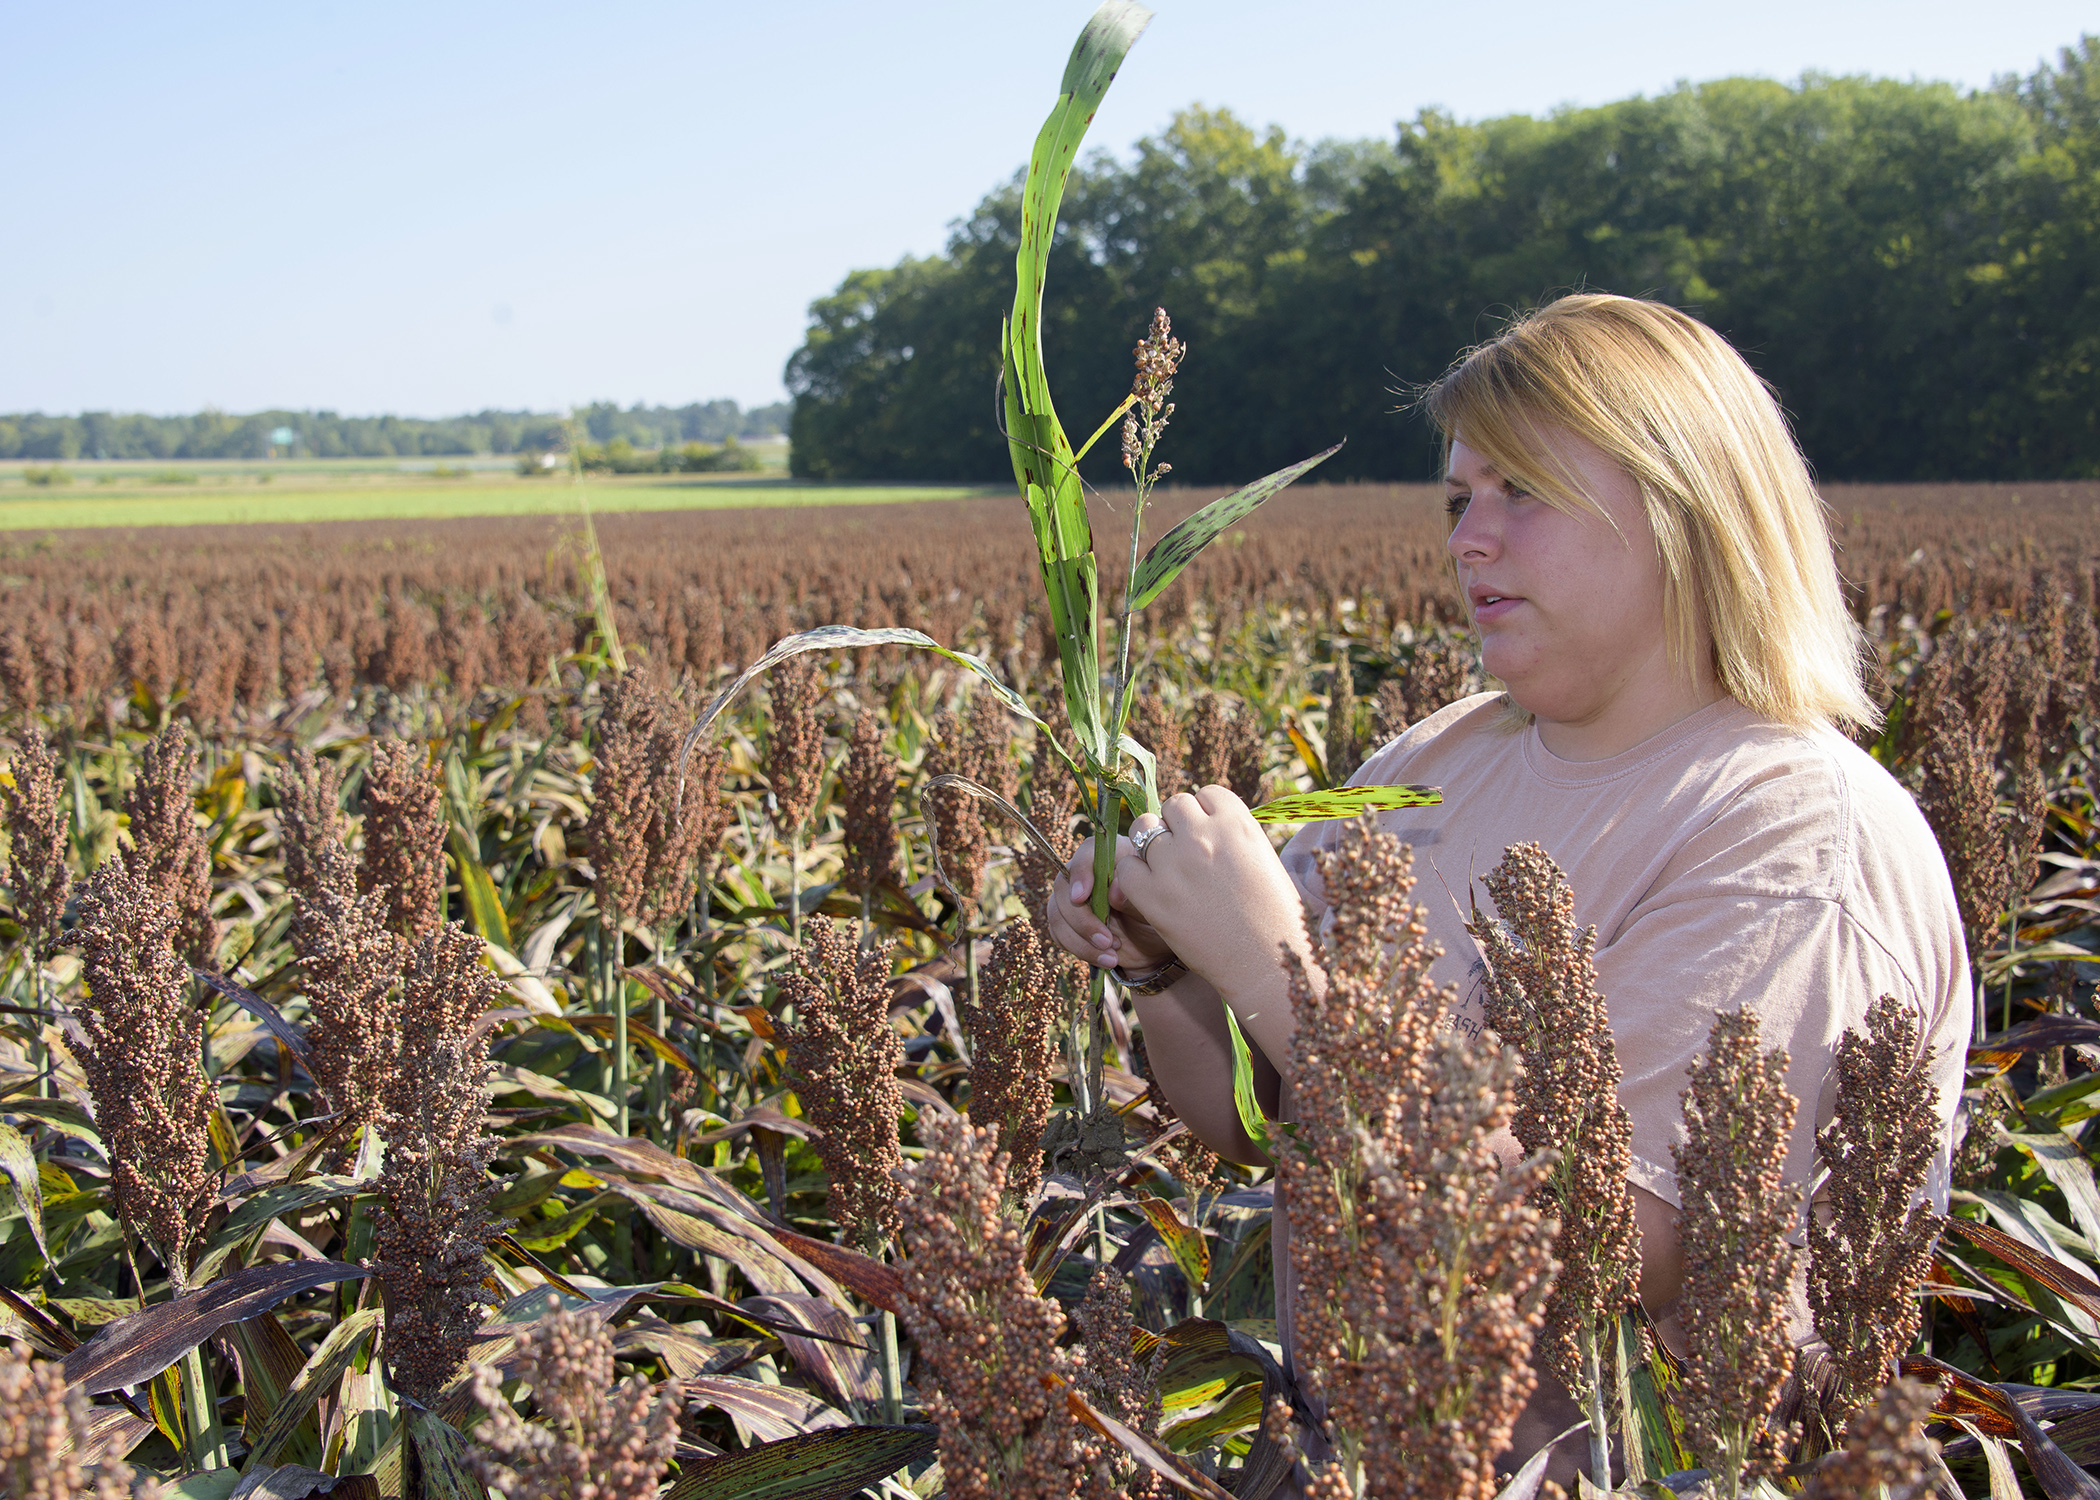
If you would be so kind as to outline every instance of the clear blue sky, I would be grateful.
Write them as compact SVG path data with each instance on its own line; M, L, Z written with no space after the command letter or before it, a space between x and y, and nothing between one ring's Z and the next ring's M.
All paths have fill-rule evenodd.
M0 118L10 177L0 224L0 410L250 410L268 406L438 415L490 406L562 407L580 401L774 400L809 304L850 270L940 249L949 223L1021 163L1092 0L715 3L323 0L284 4L10 4ZM1490 0L1436 6L1390 0L1162 0L1088 140L1120 151L1195 100L1301 136L1380 136L1430 104L1469 119L1608 100L1735 73L1794 79L1805 70L1948 79L1970 87L2033 66L2100 20L2071 0L1769 0L1746 5Z

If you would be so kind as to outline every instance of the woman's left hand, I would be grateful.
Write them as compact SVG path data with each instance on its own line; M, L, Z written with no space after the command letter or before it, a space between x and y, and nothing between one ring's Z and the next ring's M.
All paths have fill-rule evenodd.
M1159 818L1148 815L1133 822L1132 835L1163 826L1165 831L1145 841L1144 855L1125 854L1117 861L1114 897L1143 916L1188 968L1210 982L1246 1018L1249 1004L1269 1008L1284 994L1281 944L1305 948L1304 908L1265 831L1238 796L1224 786L1212 785L1168 799ZM1288 1004L1281 1007L1287 1031Z

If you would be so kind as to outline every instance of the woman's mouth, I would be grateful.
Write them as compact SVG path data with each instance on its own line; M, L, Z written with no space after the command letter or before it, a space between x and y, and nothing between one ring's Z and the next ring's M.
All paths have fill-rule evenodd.
M1514 609L1521 601L1518 597L1485 590L1475 590L1471 602L1475 624L1485 624L1497 620Z

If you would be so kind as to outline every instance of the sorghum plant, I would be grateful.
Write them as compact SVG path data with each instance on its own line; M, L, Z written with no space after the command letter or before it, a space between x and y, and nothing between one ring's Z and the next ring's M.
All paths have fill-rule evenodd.
M979 799L961 790L944 790L928 799L933 818L933 844L946 883L959 900L967 904L976 901L988 862L989 840ZM977 729L977 720L986 713L981 707L967 719L954 711L942 711L932 721L923 771L927 778L955 774L979 785L991 786L992 769L984 754L984 737Z
M607 909L656 929L674 924L690 909L703 862L711 856L721 834L723 814L719 800L720 749L711 746L690 768L688 794L681 802L676 793L676 760L679 735L671 702L635 671L607 686L594 758L593 802L584 837L596 874L599 900Z
M1937 1219L1925 1195L1927 1172L1942 1135L1927 1058L1921 1054L1919 1017L1909 1006L1884 995L1869 1010L1863 1030L1847 1028L1836 1048L1837 1099L1833 1121L1816 1139L1821 1160L1829 1172L1827 1213L1820 1208L1809 1217L1808 1297L1818 1331L1829 1344L1840 1379L1832 1416L1841 1423L1887 1381L1921 1326L1915 1291L1927 1276L1938 1233Z
M365 894L378 893L385 903L385 927L405 938L417 938L435 929L444 919L446 821L442 790L420 743L397 739L376 740L363 789L365 812L362 850L357 875L358 890Z
M1918 1500L1935 1493L1939 1444L1922 1432L1921 1424L1931 1419L1936 1395L1934 1387L1909 1379L1899 1379L1879 1392L1855 1418L1843 1449L1824 1458L1815 1469L1804 1492L1804 1500L1858 1500L1879 1495L1889 1500Z
M1334 917L1316 952L1324 977L1286 947L1295 1028L1290 1068L1297 1122L1268 1133L1291 1229L1296 1321L1309 1384L1325 1402L1347 1494L1483 1500L1497 1492L1494 1466L1535 1383L1529 1358L1550 1285L1553 1226L1529 1201L1552 1160L1536 1156L1503 1170L1489 1142L1511 1120L1521 1070L1515 1054L1490 1037L1471 1043L1448 1025L1451 994L1431 982L1432 948L1411 893L1411 852L1366 816L1337 846L1316 856Z
M59 1365L35 1360L9 1347L0 1348L0 1494L15 1500L130 1500L133 1494L131 1466L121 1461L102 1463L91 1476L79 1457L91 1438L87 1401L76 1386L69 1386ZM154 1500L161 1492L160 1485L149 1483L140 1500Z
M999 1147L1009 1158L1009 1186L1019 1205L1031 1202L1041 1181L1041 1139L1052 1101L1057 1027L1064 1021L1066 1004L1059 980L1075 965L1029 920L1010 923L994 937L990 959L979 979L975 1000L962 1005L960 1019L971 1050L969 1116L975 1124L996 1129Z
M338 1159L348 1160L362 1131L382 1130L383 1092L396 1064L400 1023L399 983L405 956L403 939L385 925L388 903L383 893L359 893L357 863L342 840L334 767L303 750L295 750L289 773L278 776L285 871L295 913L291 933L309 1009L307 1033L315 1081L329 1109L352 1117Z
M873 710L863 710L855 720L841 777L841 791L844 804L844 867L840 883L867 901L880 887L898 883L897 838L894 817L896 794L896 763L885 749L882 719Z
M84 883L78 930L88 994L78 1013L82 1036L74 1048L95 1105L96 1121L111 1163L111 1196L124 1223L157 1251L178 1294L185 1289L210 1182L206 1131L213 1100L200 1067L204 1017L188 1000L189 974L173 947L179 919L163 892L128 872L121 857L112 856Z
M213 964L218 933L211 912L211 860L198 823L195 799L196 747L188 729L180 724L171 724L142 749L134 782L124 802L133 852L129 863L140 880L159 891L176 914L175 949L188 963L206 968Z
M1635 1294L1639 1273L1639 1241L1629 1177L1632 1153L1630 1117L1617 1096L1621 1072L1594 966L1595 930L1575 927L1573 893L1560 869L1538 844L1512 846L1484 881L1498 913L1492 921L1475 909L1468 927L1484 954L1487 1024L1524 1056L1524 1074L1517 1091L1512 1130L1528 1154L1552 1159L1553 1166L1534 1190L1534 1205L1560 1225L1552 1247L1559 1266L1538 1344L1544 1364L1591 1418L1592 1482L1610 1487L1610 1425L1605 1418L1605 1350L1612 1343L1619 1314Z
M766 773L778 810L778 824L781 830L799 834L814 809L824 771L824 729L821 710L825 691L822 671L813 659L797 656L776 668L771 681L772 716L766 748Z
M518 1336L517 1378L532 1391L538 1421L526 1421L502 1395L503 1376L486 1365L475 1367L472 1392L485 1417L475 1430L474 1477L510 1500L655 1500L659 1482L677 1447L679 1404L674 1394L634 1376L614 1385L614 1344L602 1321L586 1313L562 1311L541 1319Z
M1717 1014L1706 1053L1692 1062L1683 1107L1686 1141L1673 1149L1681 1206L1676 1226L1683 1267L1682 1320L1688 1351L1684 1376L1684 1410L1690 1446L1713 1473L1722 1500L1735 1500L1747 1465L1767 1466L1775 1459L1779 1435L1764 1428L1794 1361L1787 1323L1787 1298L1796 1255L1786 1238L1797 1222L1798 1193L1782 1175L1797 1103L1783 1084L1788 1058L1782 1050L1761 1051L1757 1016L1745 1008Z
M10 767L10 780L0 782L0 801L9 835L9 853L6 874L16 915L34 957L39 958L58 942L72 880L67 860L67 834L57 762L44 735L33 730L24 733Z
M1251 806L1261 800L1263 777L1261 762L1262 738L1254 712L1217 694L1208 692L1199 699L1188 732L1187 776L1191 786L1225 785Z
M930 1110L919 1119L923 1159L898 1170L903 1316L921 1363L925 1409L940 1431L940 1458L950 1500L1069 1500L1094 1464L1096 1447L1068 1410L1056 1385L1075 1376L1077 1362L1056 1348L1066 1320L1057 1303L1038 1295L1024 1263L1019 1228L1001 1212L1008 1195L1006 1157L996 1149L994 1131Z
M1166 1352L1164 1344L1155 1346L1151 1359L1140 1361L1134 1350L1138 1329L1131 1312L1130 1283L1110 1268L1097 1268L1072 1319L1086 1358L1073 1383L1095 1406L1147 1438L1156 1437L1162 1412L1158 1383ZM1162 1493L1163 1486L1154 1474L1140 1470L1126 1454L1103 1447L1079 1492L1085 1500L1141 1500Z
M488 1049L480 1019L502 988L481 960L483 943L454 923L425 934L410 946L403 973L399 1048L396 1062L384 1086L381 1130L388 1147L378 1190L383 1207L374 1227L374 1249L385 1297L387 1356L395 1386L406 1395L427 1406L464 1361L490 1296L483 1248L497 1233L488 1208L494 1192L486 1170L490 1143L485 1134Z
M888 1015L891 944L884 943L862 950L828 918L817 918L805 929L804 947L781 983L781 998L793 1007L794 1017L780 1026L791 1077L809 1121L822 1132L816 1143L830 1179L829 1198L832 1217L849 1234L869 1244L897 1228L899 1184L894 1172L902 1161L897 1129L902 1096L895 1071L904 1058L900 1038Z
M606 686L595 747L592 806L583 837L592 857L598 906L592 979L601 1009L611 1012L614 1026L606 1087L615 1101L615 1127L626 1133L629 1107L627 986L620 971L623 948L622 920L632 920L657 931L661 950L669 933L692 908L704 861L711 863L725 820L719 794L721 749L710 745L692 762L690 783L682 797L677 774L678 736L671 702L637 670L626 673ZM660 1063L651 1078L651 1114L664 1095ZM652 1025L660 1036L665 1028L662 1000L652 997Z

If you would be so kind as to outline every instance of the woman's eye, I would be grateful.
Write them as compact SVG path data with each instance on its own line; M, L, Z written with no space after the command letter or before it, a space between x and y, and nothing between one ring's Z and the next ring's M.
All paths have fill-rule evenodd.
M1447 495L1446 504L1447 516L1454 520L1463 515L1470 501L1470 495L1454 494Z
M1512 500L1532 498L1531 492L1520 484L1512 482L1505 485L1505 493Z

